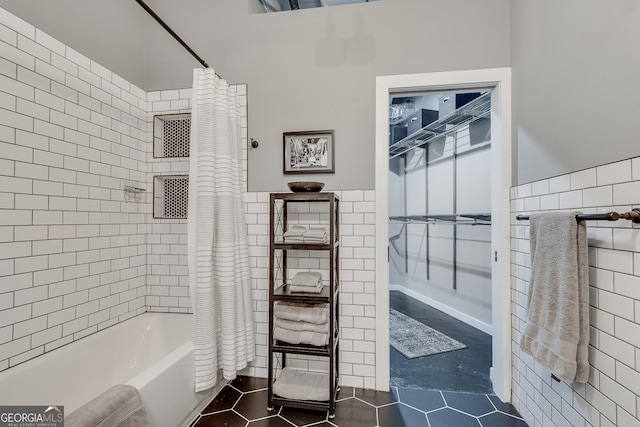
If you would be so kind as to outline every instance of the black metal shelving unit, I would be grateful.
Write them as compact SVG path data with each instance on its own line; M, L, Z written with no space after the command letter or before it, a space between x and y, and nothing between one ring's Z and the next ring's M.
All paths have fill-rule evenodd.
M310 192L306 193L271 193L270 197L269 304L268 410L272 410L278 406L327 411L332 419L335 413L336 399L339 388L339 260L339 197L333 192ZM279 341L274 338L274 304L279 301L313 304L329 304L329 340L327 346L317 346L302 344L291 344ZM287 356L292 354L324 357L328 359L329 371L329 400L325 401L302 400L286 398L274 394L273 386L279 372L286 366ZM329 260L329 285L323 287L319 294L291 292L287 280L287 262L288 254L293 251L327 251ZM289 206L293 203L323 203L327 205L326 212L328 216L328 242L324 244L295 243L297 244L284 243L283 236L289 225Z

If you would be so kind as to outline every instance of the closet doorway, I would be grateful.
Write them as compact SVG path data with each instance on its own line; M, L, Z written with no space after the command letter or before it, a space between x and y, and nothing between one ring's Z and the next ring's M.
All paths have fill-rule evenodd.
M397 321L397 315L389 311L391 300L402 303L429 302L432 307L442 303L438 310L447 309L456 321L471 325L489 336L491 350L489 374L493 391L504 401L510 401L510 346L509 191L511 179L510 121L510 68L378 77L376 83L376 259L390 262L376 262L377 291L376 296L376 389L389 389L390 379L389 324ZM417 154L397 154L389 148L405 137L400 129L398 136L390 135L390 102L400 103L417 94L430 94L453 97L454 105L458 94L472 93L475 100L483 97L490 102L485 123L474 125L474 132L490 132L490 142L467 138L466 148L435 139L424 148L415 149ZM452 297L461 296L471 269L486 282L474 290L484 294L486 307L471 307L467 301L453 302ZM488 176L489 184L483 205L474 208L481 192L469 165L464 166L474 152L488 160L481 167L481 175ZM429 131L430 110L435 110L433 100L425 101L417 110L417 128ZM425 191L418 193L411 189L422 177L427 184L431 180L439 184L430 195ZM425 299L419 295L420 281L432 285L432 295ZM392 180L401 180L405 186L401 192ZM435 289L436 281L447 288ZM456 168L467 172L451 174ZM469 199L464 193L468 190L473 193ZM445 123L449 129L456 123ZM420 224L416 223L418 216L422 216ZM482 255L468 255L479 251ZM445 180L445 170L450 175ZM439 117L432 122L438 124ZM474 299L482 300L477 294Z
M491 285L491 90L439 91L396 91L389 95L389 225L390 351L390 386L493 394L489 373L491 365Z

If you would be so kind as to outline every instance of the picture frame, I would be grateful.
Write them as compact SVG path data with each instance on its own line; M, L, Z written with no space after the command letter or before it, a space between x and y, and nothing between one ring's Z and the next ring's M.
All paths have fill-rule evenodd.
M335 137L334 130L321 130L317 131L309 131L283 132L283 173L288 174L335 173L334 165L335 155L334 149Z

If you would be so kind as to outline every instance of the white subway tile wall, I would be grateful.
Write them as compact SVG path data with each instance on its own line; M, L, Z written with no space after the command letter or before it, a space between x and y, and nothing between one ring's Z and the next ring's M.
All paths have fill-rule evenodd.
M147 125L144 113L148 108L144 92L16 17L0 9L0 158L0 350L0 369L8 368L145 311L147 249L145 242L147 202L124 199L122 188L127 184L143 186L147 178L146 145L137 135L145 135Z
M516 214L529 214L536 211L563 210L578 210L585 213L624 212L640 206L640 176L638 172L640 161L635 158L512 188L512 282L513 396L514 404L531 427L562 426L596 427L615 426L640 427L640 258L640 226L626 220L614 222L598 221L587 221L589 245L590 315L590 377L587 384L566 384L553 381L548 371L519 349L518 343L526 321L527 295L530 271L529 222L515 220ZM540 205L529 200L534 197L540 197Z

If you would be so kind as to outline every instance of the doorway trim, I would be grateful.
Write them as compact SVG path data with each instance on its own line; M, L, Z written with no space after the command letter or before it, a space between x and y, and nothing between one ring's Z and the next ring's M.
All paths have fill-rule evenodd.
M375 224L376 246L376 360L376 390L389 390L390 374L389 339L389 304L388 219L389 181L388 175L389 121L389 95L396 91L409 90L442 91L482 87L492 90L491 103L491 160L492 164L491 181L491 211L492 215L491 244L492 254L497 254L492 265L492 318L493 334L491 379L495 394L505 402L511 402L511 347L510 258L510 221L511 151L511 68L494 68L486 69L387 76L377 76L376 82L375 188L376 192L376 213Z

